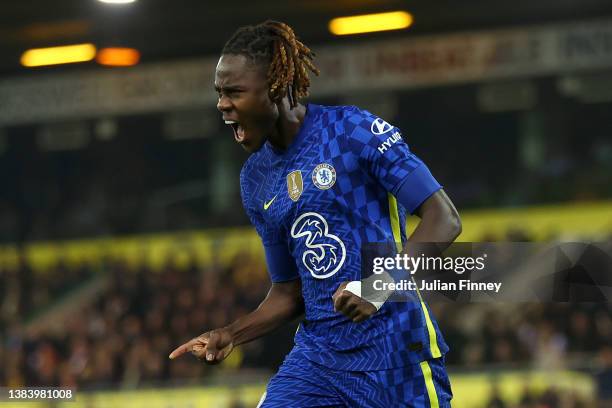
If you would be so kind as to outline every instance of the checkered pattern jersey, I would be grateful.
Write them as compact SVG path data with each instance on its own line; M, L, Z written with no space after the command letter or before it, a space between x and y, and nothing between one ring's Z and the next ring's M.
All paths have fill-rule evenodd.
M294 350L314 362L341 370L362 371L396 368L443 356L448 348L428 307L420 298L409 302L387 302L373 317L358 325L333 310L332 296L341 282L361 279L361 246L367 243L393 243L406 241L405 224L407 209L398 203L394 196L406 180L413 180L421 174L429 174L424 163L410 151L397 128L368 112L352 106L324 106L309 104L303 124L291 145L285 151L279 151L267 143L247 160L241 172L241 190L244 207L263 242L267 254L276 252L275 266L268 262L273 283L301 278L306 317L296 334ZM433 193L418 191L410 201L419 204ZM278 267L278 258L287 260Z

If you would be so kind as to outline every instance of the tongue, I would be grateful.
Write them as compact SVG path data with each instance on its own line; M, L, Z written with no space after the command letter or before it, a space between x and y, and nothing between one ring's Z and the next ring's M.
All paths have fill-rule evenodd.
M237 142L241 142L244 141L245 133L243 127L240 125L239 124L236 130L235 137Z

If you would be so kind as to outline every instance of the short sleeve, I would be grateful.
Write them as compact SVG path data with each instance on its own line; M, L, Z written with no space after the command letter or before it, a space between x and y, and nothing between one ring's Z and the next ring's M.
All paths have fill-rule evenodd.
M296 263L289 250L286 243L273 246L265 246L264 248L266 257L266 261L271 280L274 283L284 282L294 280L299 278L299 274Z
M261 214L252 207L250 197L250 181L244 175L245 172L243 168L240 179L241 193L244 208L248 216L250 221L255 228L262 241L264 248L268 270L271 280L274 283L289 281L299 278L299 274L294 260L289 250L286 240L282 239L283 235L282 232L265 222Z
M412 214L418 206L441 187L422 160L413 153L405 142L399 129L380 118L366 111L355 109L344 119L344 127L350 149L357 157L361 166L385 189L397 197L399 202Z

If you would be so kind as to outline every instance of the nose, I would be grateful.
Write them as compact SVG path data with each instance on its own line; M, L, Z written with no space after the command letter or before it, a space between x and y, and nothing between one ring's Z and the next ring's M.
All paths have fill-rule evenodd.
M226 112L230 110L231 110L231 103L228 97L224 95L220 95L218 99L217 105L217 109L221 112Z

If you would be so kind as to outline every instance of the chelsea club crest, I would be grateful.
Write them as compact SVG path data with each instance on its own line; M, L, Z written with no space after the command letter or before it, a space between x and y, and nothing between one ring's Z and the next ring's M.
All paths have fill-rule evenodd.
M336 178L336 172L333 166L326 163L322 163L316 166L312 174L312 180L316 187L322 190L326 190L330 188L335 184Z

